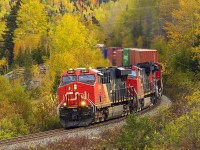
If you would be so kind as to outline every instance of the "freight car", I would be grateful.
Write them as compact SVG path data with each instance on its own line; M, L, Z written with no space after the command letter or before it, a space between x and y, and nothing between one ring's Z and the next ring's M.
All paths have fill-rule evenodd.
M92 69L78 68L74 70L71 69L61 74L60 85L58 88L59 106L60 118L60 122L62 126L66 128L78 126L84 126L88 125L92 123L103 121L122 116L127 115L132 112L137 111L154 104L158 100L161 95L157 94L159 88L162 93L161 84L159 81L161 81L161 71L158 64L152 63L142 63L137 66L126 67L116 67L104 68Z

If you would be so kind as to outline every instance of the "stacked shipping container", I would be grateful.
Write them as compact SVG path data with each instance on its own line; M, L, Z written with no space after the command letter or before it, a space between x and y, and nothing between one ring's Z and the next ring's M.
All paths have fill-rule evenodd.
M116 66L122 66L122 62L123 58L122 60L123 52L123 50L117 50L116 53L116 59L115 57L116 61Z
M104 47L104 50L102 52L104 56L104 57L109 59L113 66L122 66L137 65L138 63L149 62L158 62L158 54L157 50L147 49L129 48L125 48L123 49L119 47L108 47L106 50Z
M158 54L157 50L147 49L130 49L129 52L129 61L130 61L129 65L135 65L139 63L148 62L158 62Z
M107 57L107 49L103 47L101 48L100 48L103 55L106 60Z
M130 62L130 53L129 55L130 48L124 48L123 50L123 54L122 58L123 60L123 64L121 65L125 66L129 66Z
M115 66L116 64L116 52L117 50L121 50L123 48L117 47L108 47L107 50L107 57L110 61L112 64L113 65Z

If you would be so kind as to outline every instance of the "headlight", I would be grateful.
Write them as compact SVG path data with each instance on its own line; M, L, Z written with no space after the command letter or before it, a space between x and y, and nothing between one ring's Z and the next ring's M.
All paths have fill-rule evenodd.
M86 101L82 100L84 101L81 101L81 106L86 106Z
M62 104L66 107L67 105L67 103Z
M77 85L75 83L74 85L74 90L78 89L77 88Z

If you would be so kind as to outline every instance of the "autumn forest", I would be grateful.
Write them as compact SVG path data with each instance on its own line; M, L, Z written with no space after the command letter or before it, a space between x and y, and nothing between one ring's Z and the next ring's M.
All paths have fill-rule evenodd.
M142 149L200 149L200 69L200 0L91 0L1 0L0 5L0 116L0 139L4 139L41 131L59 128L60 126L57 111L58 104L56 95L60 74L70 68L83 67L105 67L111 65L109 61L103 57L99 49L95 45L99 43L114 47L133 47L151 49L157 49L159 54L159 60L163 68L164 94L170 98L173 103L171 107L167 109L161 109L157 116L140 118L131 115L127 121L127 126L118 133L109 133L106 142L99 141L97 145L99 149L103 147L113 148Z

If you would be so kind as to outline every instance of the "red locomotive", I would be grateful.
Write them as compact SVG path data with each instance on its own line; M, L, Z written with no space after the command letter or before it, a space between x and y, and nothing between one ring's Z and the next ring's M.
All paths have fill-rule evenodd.
M126 115L132 112L137 111L154 104L162 95L162 83L161 66L157 63L145 62L147 63L141 63L136 66L126 67L115 67L92 69L78 68L74 70L71 69L61 74L60 85L58 88L59 105L60 119L62 126L66 128L78 126L85 126L95 122L99 122L113 118Z
M136 99L139 101L136 106L137 110L139 109L139 110L149 106L158 102L156 101L159 100L161 98L163 90L162 77L161 70L162 68L160 64L151 62L146 62L144 63L140 63L136 65L138 66L131 66L132 73L130 74L129 75L127 80L126 81L127 86L133 86L134 88L134 94L136 95Z

